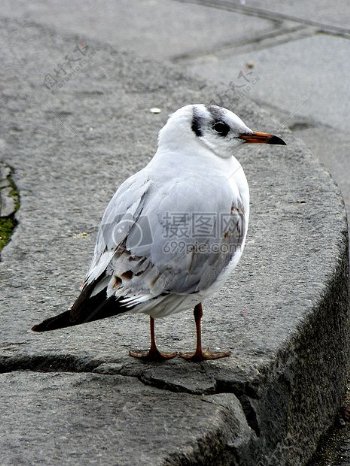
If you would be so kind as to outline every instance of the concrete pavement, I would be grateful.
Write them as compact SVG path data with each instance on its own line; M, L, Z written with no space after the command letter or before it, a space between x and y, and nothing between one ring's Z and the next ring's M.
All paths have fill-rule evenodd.
M273 13L243 15L239 3L234 11L195 5L153 1L109 3L107 9L97 2L41 3L2 3L2 41L7 44L3 59L3 82L11 83L1 91L6 103L2 125L4 140L2 157L14 166L22 201L18 218L20 223L12 242L5 251L1 276L6 288L2 311L3 343L1 357L3 371L16 371L2 376L4 382L18 398L35 399L35 405L24 406L15 418L10 408L7 439L15 432L21 438L15 458L8 440L3 447L8 463L31 464L29 453L41 464L77 464L80 457L104 464L154 464L213 461L219 457L228 464L234 458L247 464L302 464L313 453L318 436L331 422L344 385L343 370L348 353L342 342L346 321L346 230L341 201L330 179L320 170L302 144L288 135L287 126L309 133L311 142L320 139L326 124L323 120L309 125L312 104L322 116L320 94L315 101L310 96L310 87L298 103L286 80L286 106L280 105L280 74L288 65L282 62L267 79L265 63L272 60L276 47L292 46L314 38L309 28L288 17L276 19ZM263 149L242 152L241 159L248 174L252 192L252 225L248 253L234 279L241 284L238 294L231 284L210 302L205 338L209 345L232 345L233 361L191 367L177 360L167 366L141 367L126 357L129 346L147 346L147 325L144 320L126 316L115 322L108 321L40 337L26 333L32 321L67 307L76 294L93 244L93 231L115 184L146 163L154 148L156 133L169 112L187 102L221 99L254 127L286 134L289 143L286 153ZM192 320L190 314L179 321L170 320L159 325L163 348L192 347ZM144 423L143 448L139 441L141 432L128 440L114 432L125 432L123 416L133 414L137 426L154 405L160 391L165 393L164 404L156 408L166 425ZM108 416L99 400L101 391L91 388L80 399L75 387L98 385L110 403L114 405L113 390L118 390L122 399L141 399L131 406L122 403ZM83 423L86 410L82 401L89 397L106 426L95 444L93 439L101 421ZM269 100L260 107L273 108L283 122L283 126L246 100L245 96L261 99L270 89ZM192 428L185 441L167 420L167 404L173 406L173 416ZM32 439L22 420L27 418L35 428L54 433L45 451L40 436ZM184 68L209 80L210 70L221 69L213 87L182 75L179 70ZM213 407L203 425L194 428L203 417L199 395L205 393ZM303 58L289 77L304 92L301 71L308 58ZM76 400L73 418L57 408L68 396ZM131 50L144 58L174 61L176 68L131 56ZM59 84L44 81L61 66ZM62 70L73 59L79 62L68 77ZM228 322L221 309L231 310L233 300L237 311ZM39 373L50 370L56 371L55 380ZM155 105L164 111L154 116L148 110ZM74 372L95 370L99 375L79 375ZM256 43L261 43L260 55L251 55ZM247 59L237 61L236 49L247 55ZM97 448L113 435L107 449ZM106 44L127 50L120 54ZM169 24L174 25L177 34L169 34ZM60 395L60 383L70 388ZM228 77L230 52L233 73ZM148 393L134 377L150 387ZM300 403L309 406L305 413L300 411ZM208 54L216 65L208 66ZM19 276L26 276L25 284L17 280ZM70 438L79 436L73 448ZM211 439L206 449L203 436ZM27 382L26 392L17 388ZM346 146L344 142L343 159L346 164ZM117 450L110 457L110 449L117 445ZM334 126L340 114L334 111ZM162 449L156 445L161 435ZM174 394L183 391L178 401ZM271 270L271 256L276 267Z
M348 133L350 126L347 109L349 64L350 10L345 0L339 1L334 5L326 1L305 3L300 0L290 5L271 0L267 2L258 0L246 2L219 0L167 1L154 0L106 2L99 1L35 2L16 1L16 9L11 0L5 0L2 4L3 16L20 18L25 21L26 28L37 21L60 30L84 35L135 53L143 57L158 60L168 60L195 74L236 91L238 97L243 95L255 100L265 108L270 108L274 115L298 136L302 138L331 173L340 187L348 205L350 198L350 187L349 183L350 163L347 150L349 140Z

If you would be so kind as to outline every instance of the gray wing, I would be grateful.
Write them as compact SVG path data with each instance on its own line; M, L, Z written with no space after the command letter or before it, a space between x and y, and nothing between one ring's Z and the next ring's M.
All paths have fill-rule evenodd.
M105 272L113 257L118 255L132 229L137 225L144 203L144 198L149 189L151 183L145 170L141 170L122 183L110 201L104 213L98 230L94 254L90 267L86 277L86 283L90 283L96 280L101 274Z
M90 283L102 274L107 275L99 284L96 292L107 286L107 294L125 298L126 302L133 305L167 293L186 294L195 293L209 288L226 268L240 250L246 231L244 207L238 195L234 195L231 187L224 177L213 176L208 180L202 176L186 178L170 179L162 183L149 177L147 171L143 170L126 181L119 189L108 206L102 220L97 239L94 258L87 279Z

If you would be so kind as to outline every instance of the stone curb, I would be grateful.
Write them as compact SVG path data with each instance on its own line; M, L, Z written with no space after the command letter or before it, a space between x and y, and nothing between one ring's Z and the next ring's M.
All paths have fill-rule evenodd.
M239 100L229 91L224 93L180 73L177 68L143 60L101 44L72 36L62 37L42 26L23 27L19 21L2 21L0 36L4 44L1 77L6 84L1 157L13 166L22 201L15 234L3 253L0 273L2 282L0 367L3 393L1 408L7 419L0 437L3 464L172 464L303 465L312 455L319 439L333 421L345 390L348 355L348 240L345 210L338 188L303 145L265 111L247 100ZM157 132L170 112L187 103L222 103L242 117L253 128L272 131L286 139L288 148L243 148L239 157L250 183L252 203L251 226L246 251L237 270L217 296L205 303L205 340L209 346L229 347L234 354L230 359L193 365L178 360L156 365L141 364L128 358L127 351L131 346L148 346L146 318L128 316L37 336L28 331L33 323L68 307L75 296L89 260L100 215L116 184L147 162L154 151ZM162 349L190 349L193 345L193 320L190 313L165 320L156 327ZM85 65L55 89L45 87L45 79L79 44L87 47ZM162 108L161 115L151 114L150 107Z

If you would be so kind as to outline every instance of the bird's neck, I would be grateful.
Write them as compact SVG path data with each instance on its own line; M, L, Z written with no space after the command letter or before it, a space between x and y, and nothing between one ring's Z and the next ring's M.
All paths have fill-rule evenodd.
M198 172L202 171L206 172L209 177L212 172L230 173L234 173L241 168L240 164L234 157L226 158L221 158L216 155L208 148L204 146L199 151L198 146L194 147L188 145L184 149L168 147L164 148L160 146L149 164L150 167L155 168L160 172L172 170L177 173L188 171Z

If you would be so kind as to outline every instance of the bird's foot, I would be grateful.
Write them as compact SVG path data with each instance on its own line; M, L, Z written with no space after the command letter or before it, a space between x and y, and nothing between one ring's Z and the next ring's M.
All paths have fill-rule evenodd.
M207 360L213 360L231 356L231 351L219 352L212 352L208 350L196 350L195 352L183 353L179 353L179 356L184 359L188 361L195 362L199 362Z
M130 356L135 358L140 359L146 362L160 362L168 360L173 358L177 356L177 352L171 353L161 353L158 349L154 349L152 348L148 351L143 351L139 350L133 351L129 351Z

